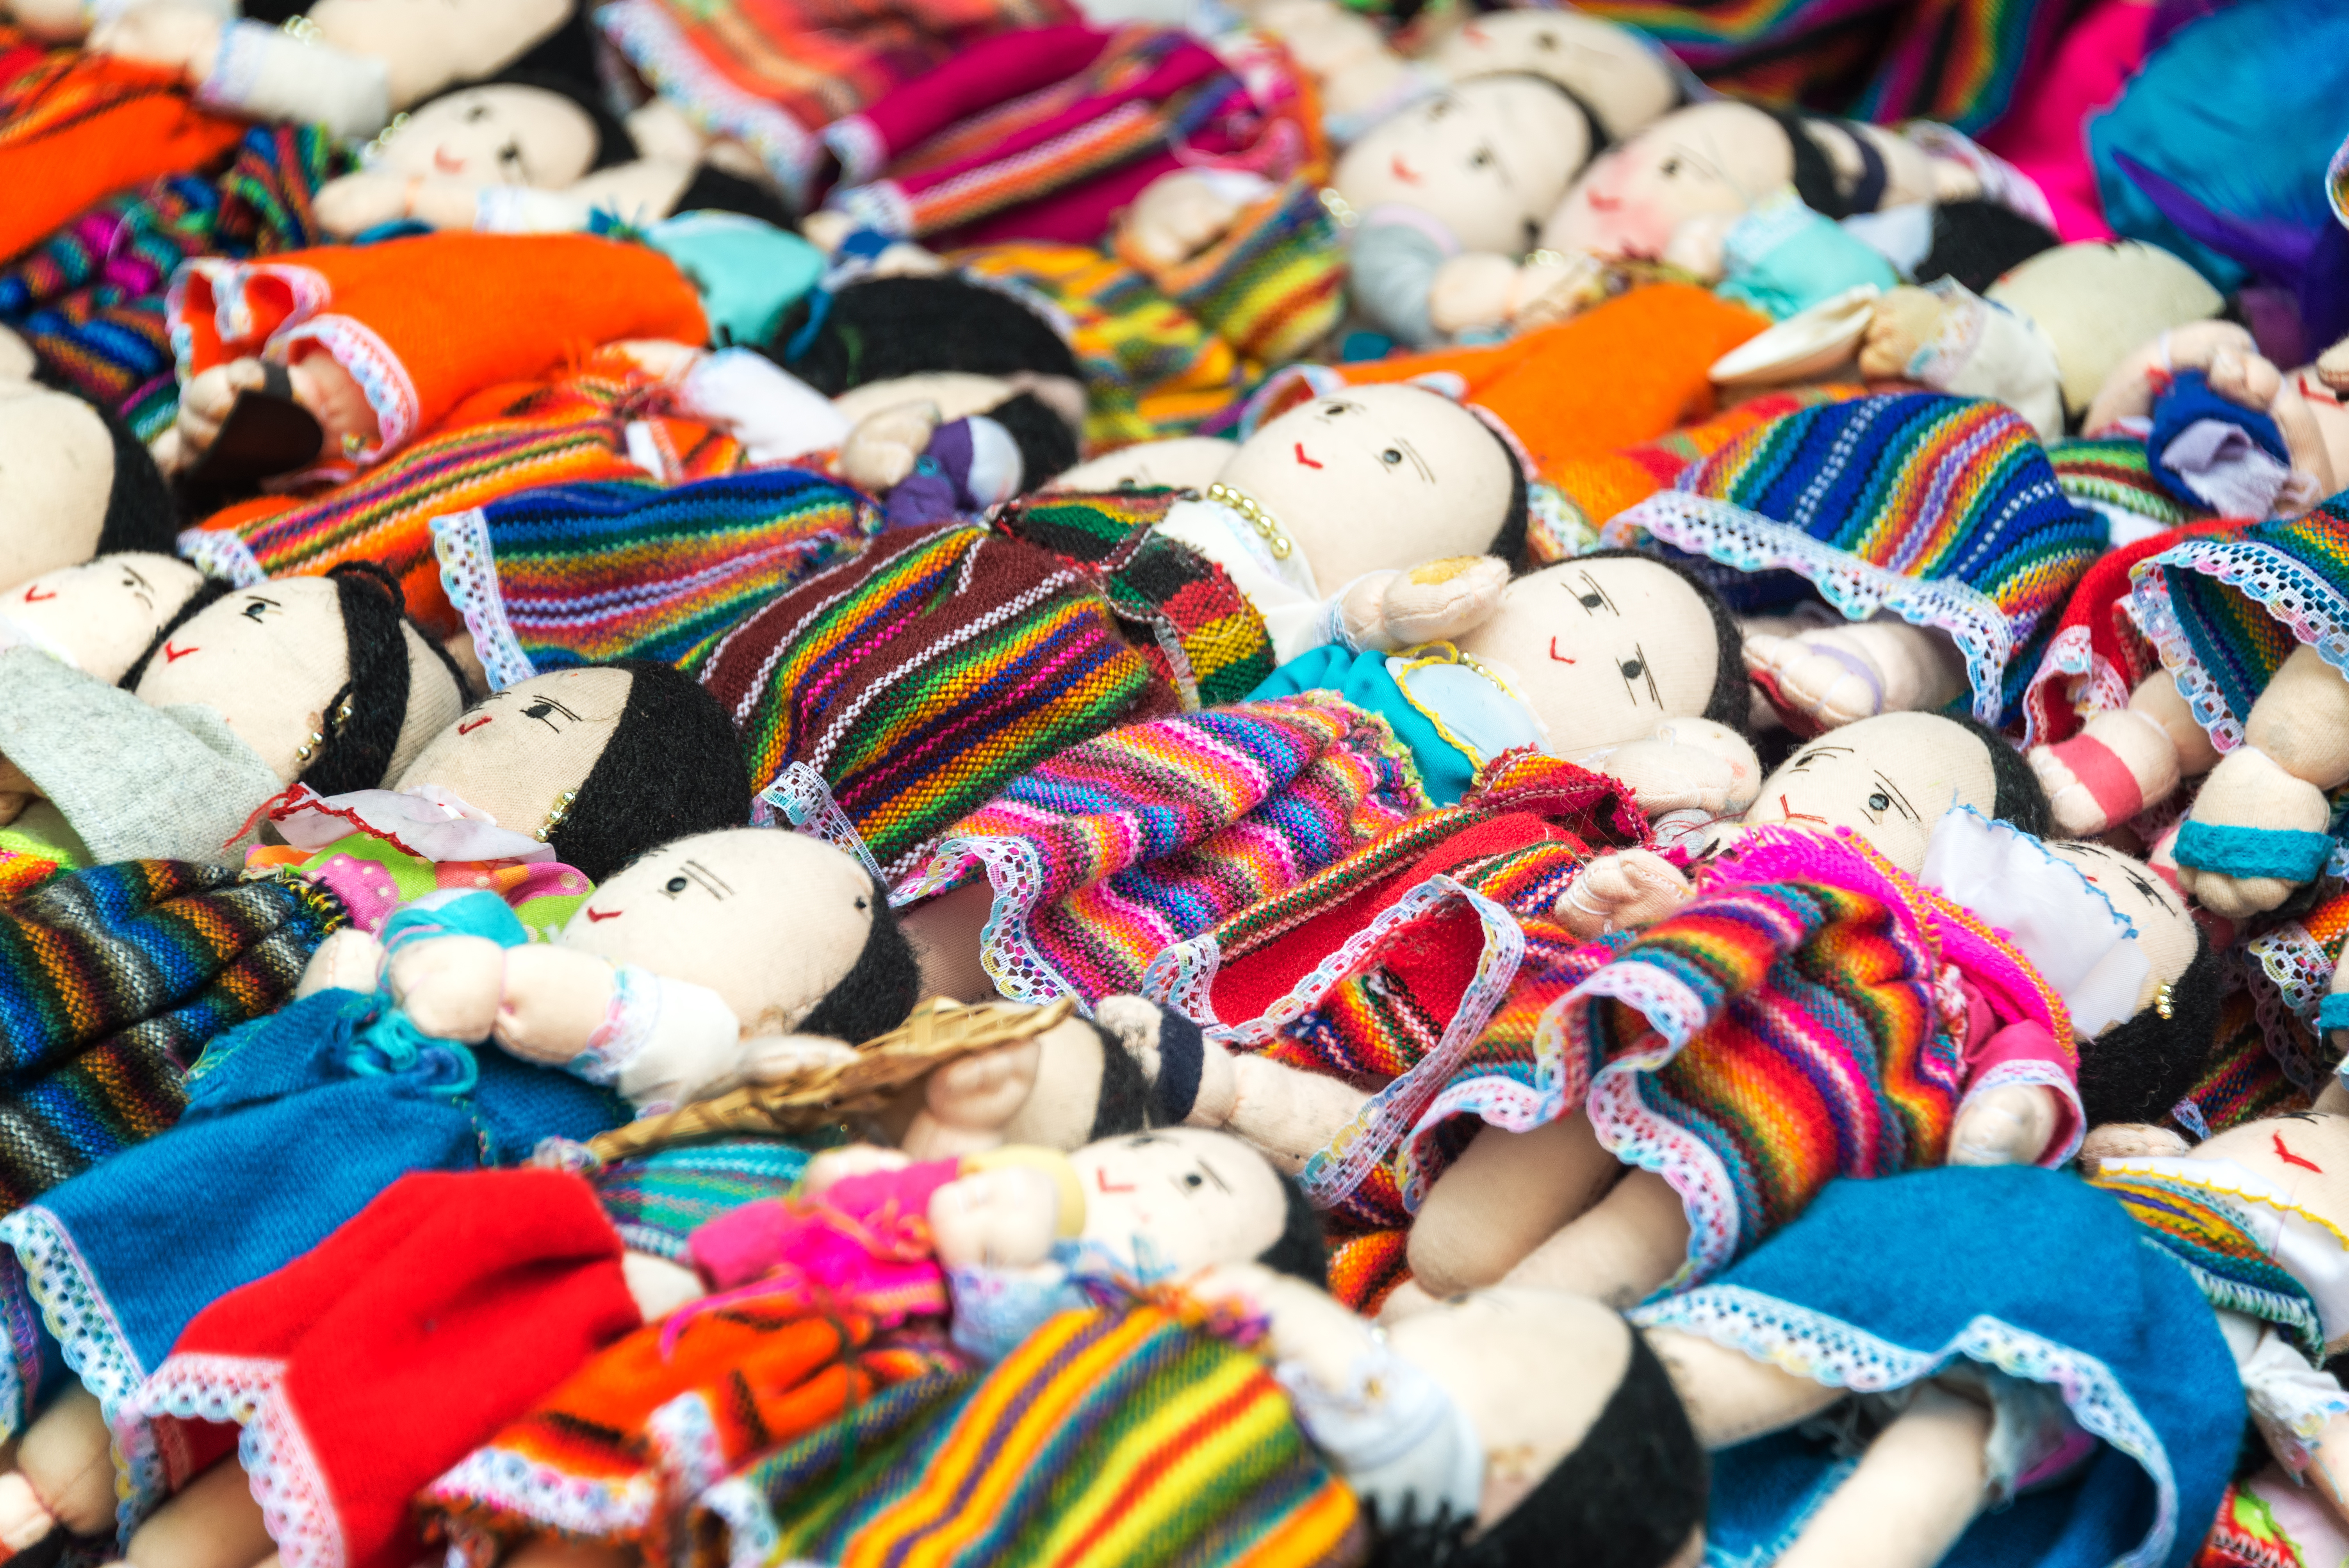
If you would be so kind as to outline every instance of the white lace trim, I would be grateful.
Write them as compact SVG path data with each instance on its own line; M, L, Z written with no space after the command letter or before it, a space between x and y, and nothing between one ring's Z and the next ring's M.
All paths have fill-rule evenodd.
M348 1555L334 1500L309 1439L283 1393L288 1366L283 1361L206 1354L176 1353L168 1357L126 1406L125 1417L148 1422L162 1417L239 1426L238 1457L285 1568L344 1568ZM161 1501L160 1491L151 1497L127 1495L122 1502L125 1530ZM117 1439L121 1441L124 1423L116 1423Z
M492 692L501 692L539 673L521 647L504 611L483 510L477 508L432 519L430 525L444 591L467 627Z
M835 119L820 133L820 140L833 151L840 165L839 182L847 187L870 183L886 166L890 155L878 129L867 116L860 112Z
M848 216L858 227L895 238L911 238L913 223L911 205L902 189L895 181L883 181L833 191L826 199L824 208Z
M145 1371L98 1287L95 1276L61 1221L50 1211L36 1203L0 1220L0 1243L14 1249L27 1289L51 1335L58 1341L66 1364L99 1400L109 1420L144 1378Z
M697 1509L723 1523L728 1533L727 1568L766 1568L779 1557L781 1531L765 1497L745 1479L737 1476L709 1489L696 1501Z
M1882 1393L1913 1386L1962 1357L1995 1367L2013 1377L2055 1387L2079 1427L2135 1460L2152 1477L2158 1496L2156 1519L2142 1542L2115 1563L2115 1568L2149 1568L2166 1559L2178 1532L2178 1505L2175 1475L2159 1439L2110 1369L2100 1359L1986 1315L1978 1315L1936 1351L1902 1347L1839 1319L1736 1285L1717 1284L1637 1308L1629 1315L1641 1328L1675 1327L1822 1385L1864 1393Z
M984 870L994 895L981 936L979 963L1002 996L1039 1006L1063 995L1073 996L1088 1009L1091 1001L1046 960L1032 940L1030 924L1042 894L1046 876L1038 850L1026 840L999 835L954 836L938 841L925 870L892 895L893 905L903 905L963 883L974 861Z
M252 101L255 87L281 30L264 23L239 19L222 29L210 73L193 97L203 107L235 112Z
M2054 699L2045 688L2063 681L2062 699L2084 719L2126 707L2131 692L2124 672L2095 651L2090 627L2076 625L2061 629L2050 642L2032 682L2024 707L2024 747L2041 743L2035 708Z
M1220 968L1221 955L1218 939L1211 933L1169 946L1150 962L1136 986L1137 994L1174 1010L1207 1030L1218 1040L1230 1038L1233 1032L1223 1026L1214 1012L1212 986Z
M2303 566L2262 544L2241 539L2208 538L2187 541L2132 569L2132 596L2139 624L2175 677L2180 692L2219 750L2228 752L2242 742L2242 718L2229 707L2215 681L2201 665L2182 629L2165 569L2178 566L2215 579L2246 596L2271 616L2287 625L2299 642L2315 647L2323 661L2349 678L2349 609L2339 592Z
M690 1392L676 1397L654 1410L647 1418L647 1430L670 1496L681 1500L692 1499L726 1478L730 1468L707 1401L701 1393Z
M372 329L356 318L339 314L324 314L295 322L273 335L264 346L264 355L282 363L289 362L295 345L315 343L338 363L356 382L378 419L378 438L344 455L349 464L365 468L402 445L418 430L421 417L420 399L412 380L395 351ZM345 465L331 459L321 467L332 470Z
M425 1489L420 1499L427 1506L452 1511L479 1502L550 1529L575 1535L613 1538L633 1535L650 1522L659 1492L652 1476L640 1473L619 1484L581 1480L513 1452L491 1446L477 1449Z
M1803 531L1724 500L1674 490L1654 494L1612 519L1601 531L1606 543L1626 542L1640 528L1682 550L1702 553L1741 571L1793 570L1813 583L1823 597L1849 620L1861 621L1887 609L1915 624L1934 626L1951 634L1966 658L1975 717L1995 727L2001 715L2002 674L2016 645L2015 630L1993 600L1959 579L1917 579L1877 566L1815 540Z
M2334 964L2302 923L2292 922L2250 940L2244 945L2244 955L2259 966L2250 974L2262 977L2275 987L2282 1005L2304 1023L2312 1024L2330 987Z
M670 20L657 0L612 0L595 10L595 25L630 63L665 97L679 103L711 133L738 139L757 153L796 210L805 209L814 161L814 140L793 117L771 102L747 94L715 70Z
M2035 1059L2017 1059L1998 1064L1970 1082L1954 1113L1961 1118L1979 1096L2006 1087L2033 1087L2052 1089L2069 1105L2072 1113L2070 1136L2049 1147L2033 1163L2047 1169L2061 1169L2078 1152L2085 1130L2085 1114L2076 1085L2076 1071L2069 1072L2056 1063Z
M883 872L855 825L833 797L820 772L806 762L792 762L760 793L760 802L781 813L796 830L820 839L856 857L876 882L883 882ZM902 907L901 902L893 897L893 905Z
M1309 1160L1299 1179L1310 1202L1327 1210L1349 1195L1420 1121L1428 1103L1444 1087L1507 994L1524 956L1525 938L1522 928L1506 908L1447 875L1436 875L1420 884L1377 918L1343 952L1364 941L1361 956L1366 960L1397 930L1456 898L1477 915L1485 934L1475 972L1441 1037L1423 1059L1372 1097L1352 1120ZM1414 1168L1403 1192L1404 1206L1415 1211L1429 1183ZM1340 976L1334 974L1310 997L1316 1003Z
M2318 1056L2321 1047L2311 1029L2288 1007L2280 990L2251 982L2246 960L2240 954L2230 955L2230 964L2246 967L2238 971L2238 984L2252 995L2255 1022L2266 1048L2289 1080L2312 1100L2322 1089L2330 1071Z
M226 581L234 589L254 588L268 578L243 538L233 530L191 527L181 531L176 540L177 553L209 577Z

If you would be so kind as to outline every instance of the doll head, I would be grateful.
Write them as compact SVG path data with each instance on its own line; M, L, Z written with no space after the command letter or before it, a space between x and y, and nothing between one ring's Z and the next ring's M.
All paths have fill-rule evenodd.
M1455 556L1494 553L1513 561L1522 549L1526 523L1526 486L1522 469L1510 448L1474 413L1437 393L1404 384L1349 387L1293 407L1257 429L1226 462L1218 480L1252 500L1276 519L1301 548L1317 583L1332 593L1367 573Z
M917 964L880 890L855 860L823 841L781 829L731 828L667 842L607 879L573 917L559 938L565 945L715 990L740 1021L745 1036L803 1033L860 1042L903 1024L917 999Z
M636 150L621 123L591 95L558 77L514 75L501 79L456 88L419 104L378 142L370 159L380 172L414 178L445 178L483 185L512 184L554 190L567 187L594 170L634 160Z
M485 697L439 733L397 780L397 789L438 784L512 830L534 833L552 845L558 858L598 882L657 843L741 825L750 819L750 797L740 741L715 698L674 668L651 661L627 661L542 673Z
M1432 1376L1466 1418L1483 1449L1484 1490L1474 1518L1378 1520L1374 1564L1443 1563L1468 1568L1515 1568L1565 1562L1589 1568L1661 1568L1694 1560L1708 1492L1706 1454L1659 1358L1623 1317L1596 1301L1549 1292L1502 1287L1465 1295L1385 1326L1393 1353Z
M1709 214L1737 215L1795 180L1795 150L1784 126L1772 114L1749 105L1724 100L1684 107L1664 116L1594 160L1540 230L1540 243L1552 249L1634 259L1657 260L1682 222Z
M1633 550L1608 550L1562 562L1519 577L1507 586L1496 614L1455 643L1471 658L1502 665L1548 729L1548 749L1567 758L1653 735L1660 721L1675 717L1704 717L1742 732L1748 705L1738 625L1716 594L1680 566Z
M1992 284L1985 297L2032 320L2052 343L2061 373L2063 399L2068 415L2076 420L2126 356L2171 328L2218 315L2223 305L2223 296L2187 263L2162 249L2136 240L2070 243L2033 255Z
M1069 1155L1085 1201L1081 1237L1139 1279L1182 1278L1217 1263L1252 1261L1320 1286L1327 1286L1326 1254L1320 1222L1299 1186L1280 1173L1256 1148L1228 1134L1184 1126L1090 1141Z
M1744 818L1746 825L1785 823L1826 831L1841 826L1851 830L1911 876L1920 872L1932 833L1944 814L1961 803L2040 838L2046 832L2050 810L2043 789L2022 755L1990 729L1970 719L1899 711L1860 720L1803 746L1764 781L1759 798Z
M1005 291L951 273L927 276L882 275L850 284L833 294L826 313L812 335L804 331L813 304L804 299L786 312L766 352L785 368L830 397L864 385L935 371L1005 377L1022 375L1067 382L1081 389L1084 381L1070 346L1045 318Z
M2157 1121L2195 1088L2216 1036L2220 993L2218 954L2178 892L2147 864L2092 841L2050 841L2045 850L2075 866L2131 923L2149 967L2132 1016L2110 1025L2080 1047L2079 1085L2085 1119L2090 1126Z
M305 783L323 796L376 788L400 772L432 737L456 718L469 694L450 656L406 617L397 584L379 568L364 562L338 566L326 575L281 579L226 593L175 623L125 676L122 684L152 706L194 705L210 708L285 781Z
M1681 101L1681 87L1666 57L1641 36L1617 24L1563 9L1489 11L1476 15L1440 41L1425 58L1443 75L1456 82L1501 74L1531 74L1554 81L1584 105L1607 139L1622 139L1660 118Z
M0 594L0 641L33 645L109 684L117 683L176 617L202 593L205 603L228 591L226 583L211 583L194 567L170 555L130 551L47 572Z
M454 81L482 78L517 65L565 72L582 81L594 79L594 58L576 0L314 0L306 11L322 41L345 51L382 60L389 70L390 100L396 109L412 105Z
M180 521L166 483L143 445L119 419L80 397L31 381L0 382L0 581L13 586L57 568L84 562L101 553L132 551L171 553Z
M1331 181L1349 204L1365 216L1386 205L1416 209L1441 222L1464 250L1516 255L1530 248L1545 217L1555 208L1599 141L1595 120L1577 99L1547 77L1515 73L1481 77L1407 106L1371 129L1339 160Z

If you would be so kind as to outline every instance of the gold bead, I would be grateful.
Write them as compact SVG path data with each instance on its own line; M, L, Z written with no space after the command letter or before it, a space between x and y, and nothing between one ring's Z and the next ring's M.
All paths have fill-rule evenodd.
M1286 559L1292 552L1292 544L1271 514L1246 494L1218 481L1211 484L1208 492L1209 498L1235 511L1249 523L1265 541L1276 559Z
M2174 996L2171 984L2165 982L2158 987L2154 999L2154 1008L2158 1017L2165 1021L2171 1020L2174 1013Z
M567 819L568 812L576 799L576 790L565 790L558 796L543 824L533 836L540 842L550 842L553 832L558 830Z

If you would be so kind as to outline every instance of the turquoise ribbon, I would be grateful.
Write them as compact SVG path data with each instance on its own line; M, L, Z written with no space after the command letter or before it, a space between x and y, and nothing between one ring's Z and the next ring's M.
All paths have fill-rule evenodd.
M2297 883L2311 882L2324 870L2334 842L2325 832L2204 823L2189 820L2181 828L2174 846L2178 864L2240 879L2271 878Z

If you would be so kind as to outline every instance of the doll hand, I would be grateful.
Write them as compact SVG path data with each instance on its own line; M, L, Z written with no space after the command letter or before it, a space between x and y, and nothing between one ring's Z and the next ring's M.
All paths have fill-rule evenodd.
M484 937L445 936L409 943L388 963L387 977L393 1000L424 1033L439 1037L474 1043L489 1037L496 1022L508 955L507 950Z
M585 1049L608 1016L616 984L611 963L593 954L551 944L534 944L505 951L505 982L493 1031L497 1043L509 1052L525 1059L558 1066L568 1062Z
M191 462L209 449L240 391L260 389L266 380L260 359L243 358L203 370L182 387L175 428L183 461Z
M1951 1128L1948 1165L1977 1166L2033 1163L2044 1154L2054 1133L2059 1108L2053 1091L2039 1085L2004 1085L1969 1098Z
M1278 1063L1257 1054L1232 1057L1236 1094L1224 1129L1251 1142L1285 1173L1296 1175L1342 1130L1354 1122L1371 1096L1346 1080Z
M2168 798L2180 782L2180 764L2176 747L2163 728L2131 708L2095 716L2071 740L2033 748L2025 754L2050 800L2055 820L2067 836L2083 838L2100 834Z
M877 495L894 488L910 476L944 418L937 404L923 400L884 409L868 416L855 426L841 448L840 467L843 478L862 489Z
M296 1000L327 989L343 989L364 993L374 991L383 973L384 948L372 934L350 926L328 934L305 965L295 992Z
M378 413L355 378L340 362L325 352L310 352L290 363L288 372L295 400L316 418L323 432L322 454L348 456L382 439Z
M2222 348L2212 353L2205 372L2211 391L2250 410L2265 412L2283 386L2281 370L2263 356L2233 348Z
M912 1157L901 1150L871 1144L853 1144L815 1154L807 1166L801 1182L801 1195L810 1197L817 1196L839 1181L853 1177L902 1170L915 1162Z
M1144 188L1126 211L1121 228L1118 244L1145 267L1168 268L1208 249L1227 233L1245 205L1217 182L1193 171L1177 171L1162 176Z
M1787 637L1752 633L1744 641L1747 673L1775 696L1776 707L1824 730L1889 711L1926 711L1944 706L1966 690L1966 674L1952 644L1944 635L1895 619L1818 627Z
M937 1261L946 1267L1028 1267L1048 1262L1058 1226L1061 1194L1051 1177L1031 1166L1004 1166L978 1172L942 1185L932 1196L927 1211Z
M1448 336L1468 329L1500 325L1511 320L1517 296L1520 265L1505 255L1475 253L1450 257L1439 265L1430 283L1427 304L1431 325Z
M842 1041L823 1037L793 1035L759 1037L743 1041L740 1047L741 1073L750 1081L761 1084L783 1083L842 1067L858 1059L855 1048Z
M2150 1156L2175 1157L2188 1153L2192 1145L2176 1131L2152 1124L2106 1123L2088 1130L2074 1162L2085 1172L2093 1176L2105 1161Z
M622 1253L623 1279L645 1322L658 1322L679 1307L706 1295L698 1276L691 1268L655 1254L630 1250Z
M1889 291L1876 299L1857 363L1863 376L1876 380L1905 377L1914 356L1939 334L1943 312L1942 302L1922 288L1904 285Z
M1034 1091L1040 1075L1042 1050L1040 1039L1030 1039L961 1057L933 1071L924 1082L922 1107L900 1140L902 1149L917 1159L954 1157L999 1145L1003 1128L1024 1107Z
M177 73L192 84L201 85L209 79L221 46L224 25L219 16L201 6L160 1L136 7L92 30L88 39L88 50Z
M1457 637L1491 618L1508 583L1508 565L1494 556L1462 556L1425 562L1402 572L1372 573L1348 586L1340 602L1340 614L1347 634L1356 646L1368 650L1397 651L1426 643Z
M6 15L21 30L49 43L70 43L85 38L91 19L84 0L15 0L5 7ZM11 1545L11 1551L24 1549Z
M1643 812L1653 818L1668 812L1696 811L1717 817L1741 814L1757 796L1761 775L1759 758L1744 738L1723 725L1700 718L1681 717L1664 721L1652 738L1622 745L1589 765L1626 786Z
M1240 1315L1265 1322L1266 1335L1261 1348L1278 1360L1299 1365L1324 1391L1336 1396L1352 1388L1356 1366L1374 1344L1372 1326L1309 1283L1252 1262L1216 1264L1184 1281L1183 1293L1204 1306L1227 1306Z
M2189 822L2322 832L2327 827L2331 809L2323 792L2314 785L2292 775L2261 751L2248 747L2227 755L2209 775L2189 814ZM2179 891L2216 913L2233 921L2279 907L2300 883L2273 877L2237 877L2180 864L2178 872Z
M1135 995L1108 996L1096 1005L1093 1020L1111 1034L1142 1068L1144 1078L1156 1092L1169 1048L1188 1048L1187 1039L1171 1042L1164 1037L1170 1016L1156 1004ZM1212 1129L1226 1127L1237 1102L1237 1081L1232 1055L1224 1045L1201 1034L1199 1040L1200 1065L1196 1089L1184 1125Z
M379 225L397 222L408 215L411 180L408 177L370 170L361 170L328 181L319 189L313 201L319 226L335 238L347 238Z
M1644 927L1665 918L1693 896L1694 890L1683 872L1651 851L1633 849L1604 855L1587 864L1554 905L1557 917L1576 936L1587 942L1617 930Z

